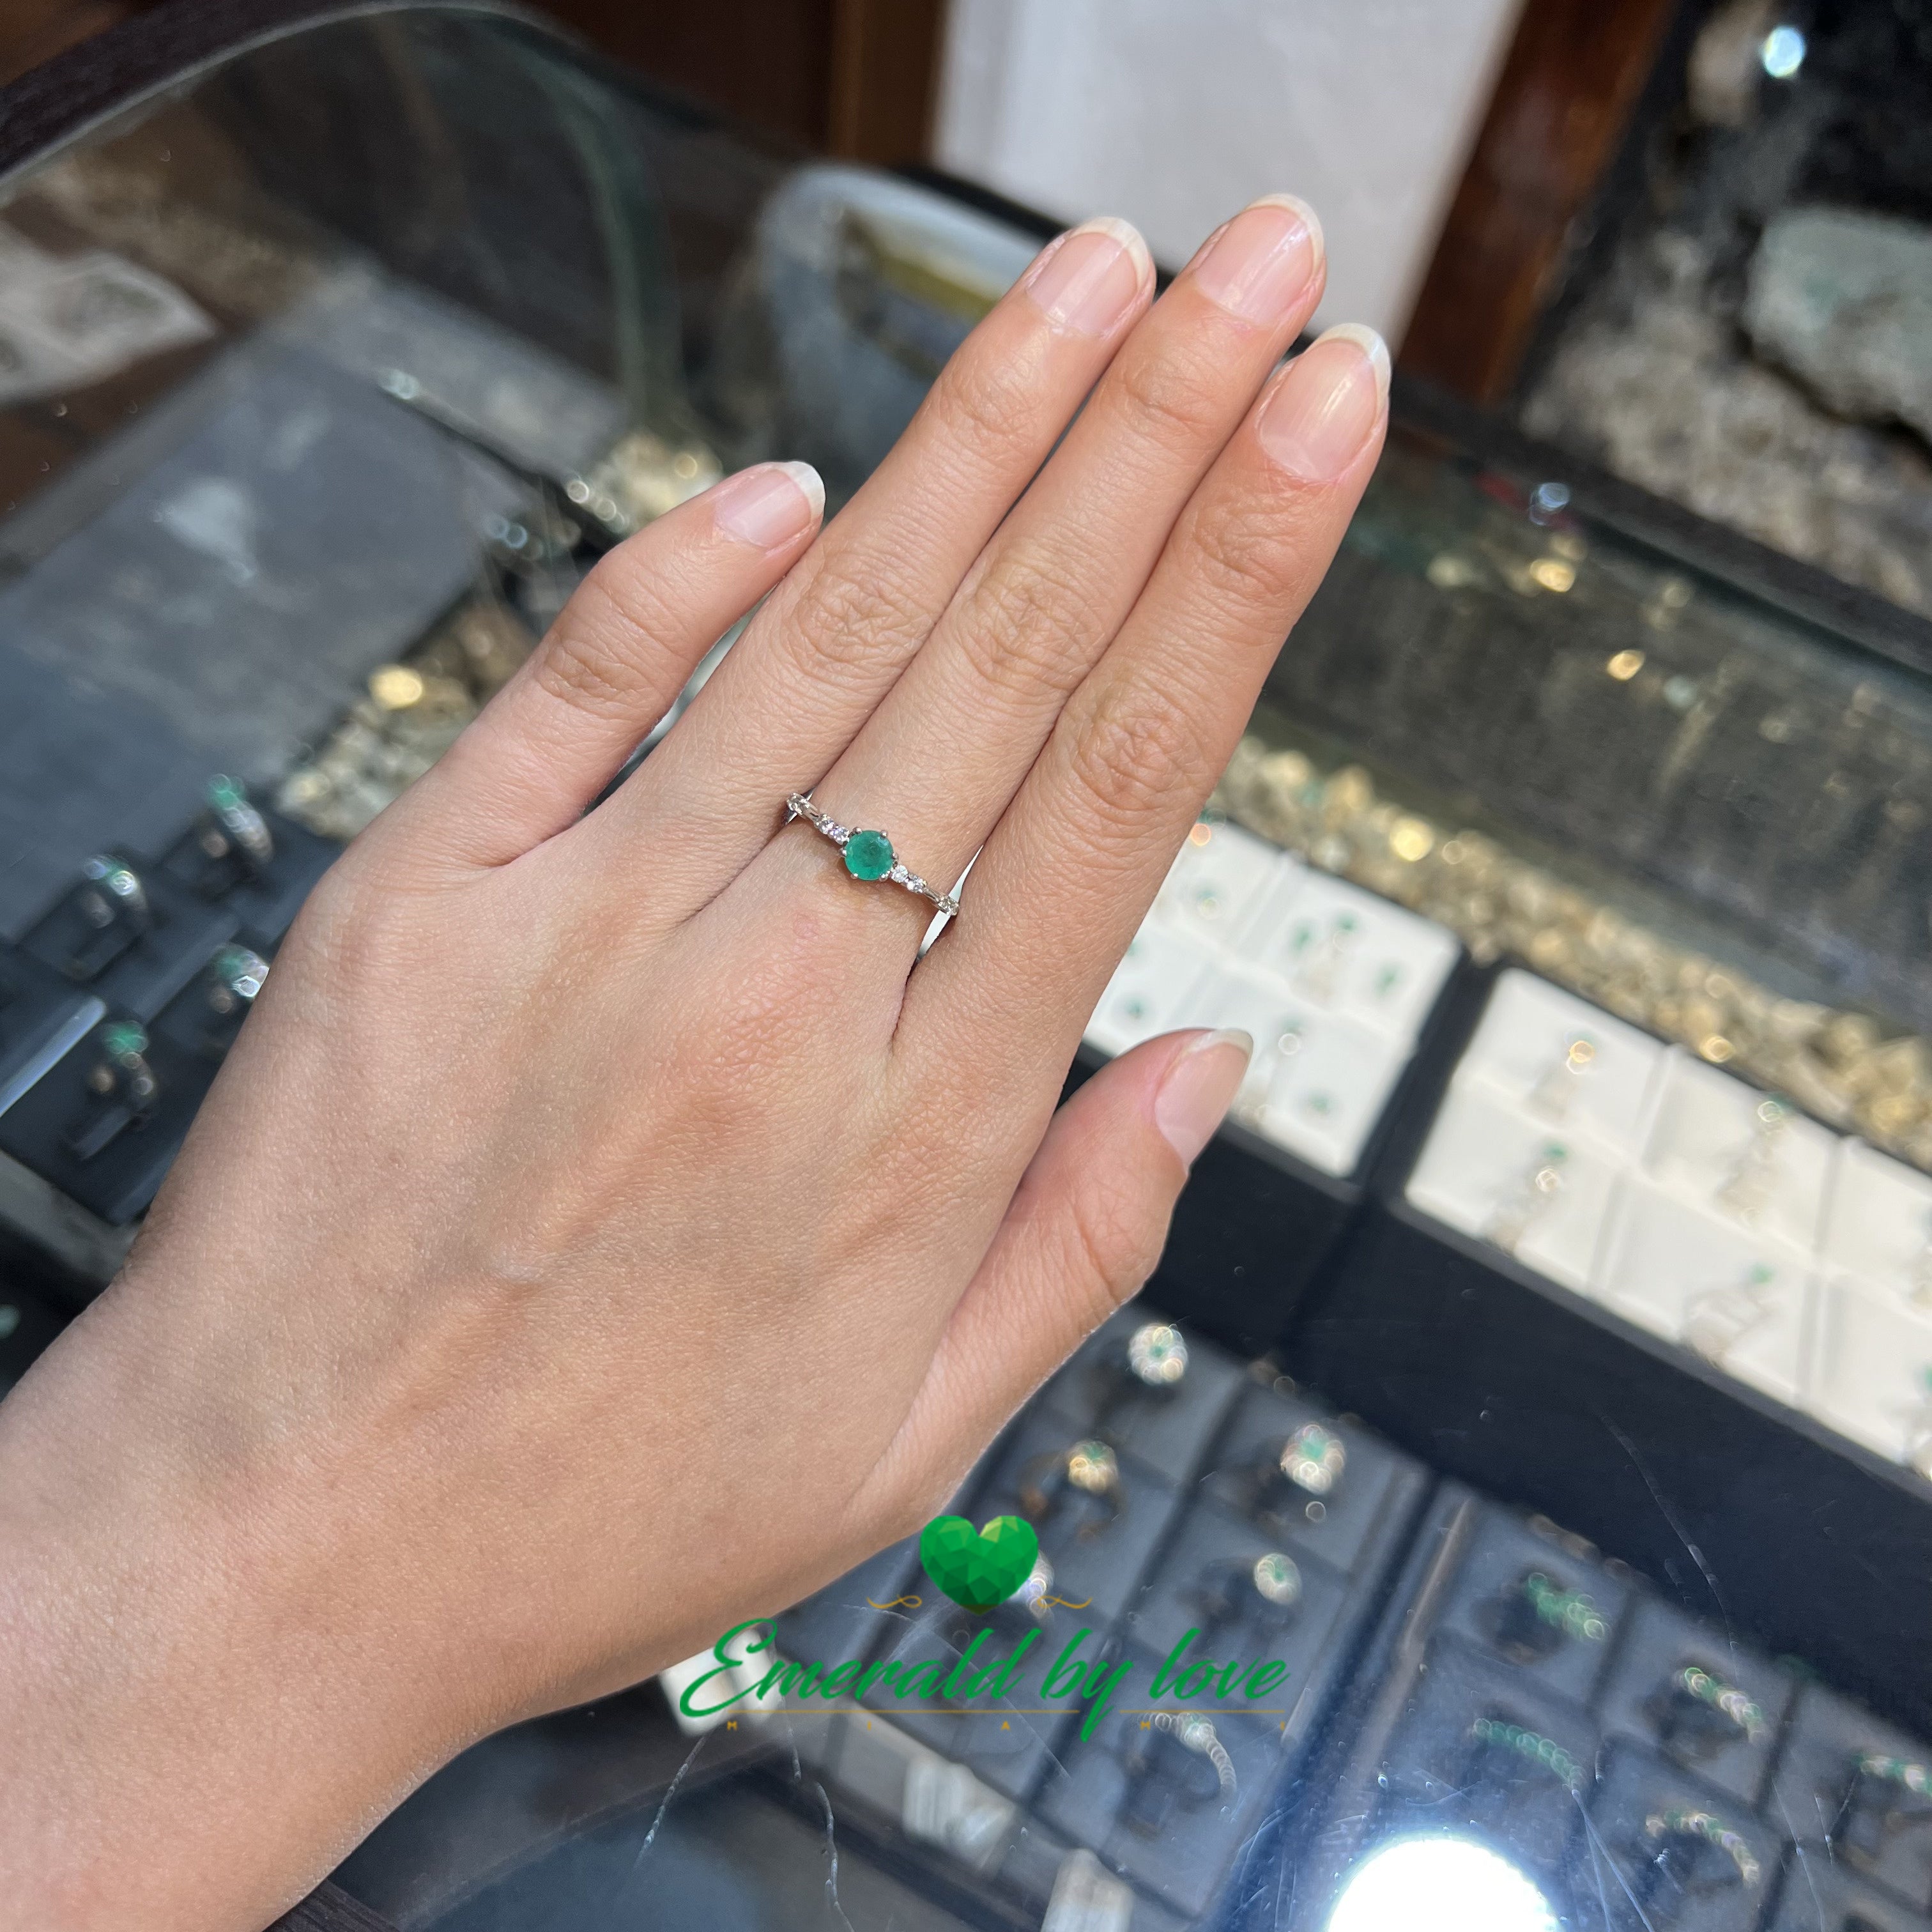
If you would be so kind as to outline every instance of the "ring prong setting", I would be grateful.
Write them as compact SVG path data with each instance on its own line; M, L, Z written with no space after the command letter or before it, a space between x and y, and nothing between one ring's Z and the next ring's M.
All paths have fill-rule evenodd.
M897 860L890 840L884 832L872 829L850 832L843 848L843 861L847 869L855 878L873 882L886 878L893 872Z

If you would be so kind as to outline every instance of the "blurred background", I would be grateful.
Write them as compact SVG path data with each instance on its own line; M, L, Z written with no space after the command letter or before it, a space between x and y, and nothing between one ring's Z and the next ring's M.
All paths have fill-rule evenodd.
M1321 320L1366 319L1398 345L1402 366L1663 496L1920 614L1932 601L1932 8L1919 0L1304 0L1292 8L1249 0L550 0L544 10L641 72L812 151L893 166L928 164L1061 218L1111 208L1136 221L1168 266L1244 199L1286 184L1318 206L1330 236L1330 293ZM13 0L0 24L0 80L142 8L141 0ZM1847 330L1841 307L1793 294L1818 274L1876 298L1884 319Z
M776 455L816 464L836 508L872 473L953 348L1062 221L1124 214L1170 268L1250 197L1291 188L1324 219L1330 322L1372 322L1398 354L1388 446L1337 557L1090 1024L1070 1080L1174 1025L1240 1026L1260 1045L1228 1125L1197 1162L1148 1293L1042 1391L958 1492L962 1512L1033 1520L1042 1556L1008 1634L1076 1612L1143 1658L1187 1630L1292 1663L1295 1705L1077 1738L1054 1712L867 1708L697 1738L652 1687L479 1745L387 1820L337 1876L404 1932L611 1932L646 1922L948 1932L1293 1932L1424 1924L1444 1868L1411 1869L1374 1917L1328 1910L1415 1832L1460 1833L1541 1932L1932 1932L1932 0L550 0L567 40L481 0L0 0L0 1394L115 1271L315 878L512 676L599 556L729 469ZM902 1545L778 1618L784 1656L941 1658L966 1642Z

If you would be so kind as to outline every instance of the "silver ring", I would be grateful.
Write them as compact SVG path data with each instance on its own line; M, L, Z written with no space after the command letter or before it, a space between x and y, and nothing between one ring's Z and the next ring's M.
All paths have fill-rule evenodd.
M856 879L893 883L930 902L940 914L956 918L960 911L957 897L940 892L907 868L899 859L888 836L880 830L848 828L831 818L813 803L808 794L792 794L787 799L787 822L802 819L842 850L847 871Z

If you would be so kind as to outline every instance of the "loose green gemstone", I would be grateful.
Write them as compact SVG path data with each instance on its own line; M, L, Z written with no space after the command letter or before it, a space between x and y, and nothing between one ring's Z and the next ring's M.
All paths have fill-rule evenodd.
M884 878L895 863L895 855L890 840L881 831L860 830L851 833L844 849L844 862L850 874L862 880L874 880Z

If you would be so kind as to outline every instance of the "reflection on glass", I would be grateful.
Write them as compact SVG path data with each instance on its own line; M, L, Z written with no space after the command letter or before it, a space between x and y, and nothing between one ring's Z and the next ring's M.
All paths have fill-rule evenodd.
M1542 1893L1522 1871L1496 1851L1468 1840L1442 1837L1408 1838L1388 1844L1363 1861L1346 1881L1328 1922L1327 1932L1557 1932L1558 1921Z

